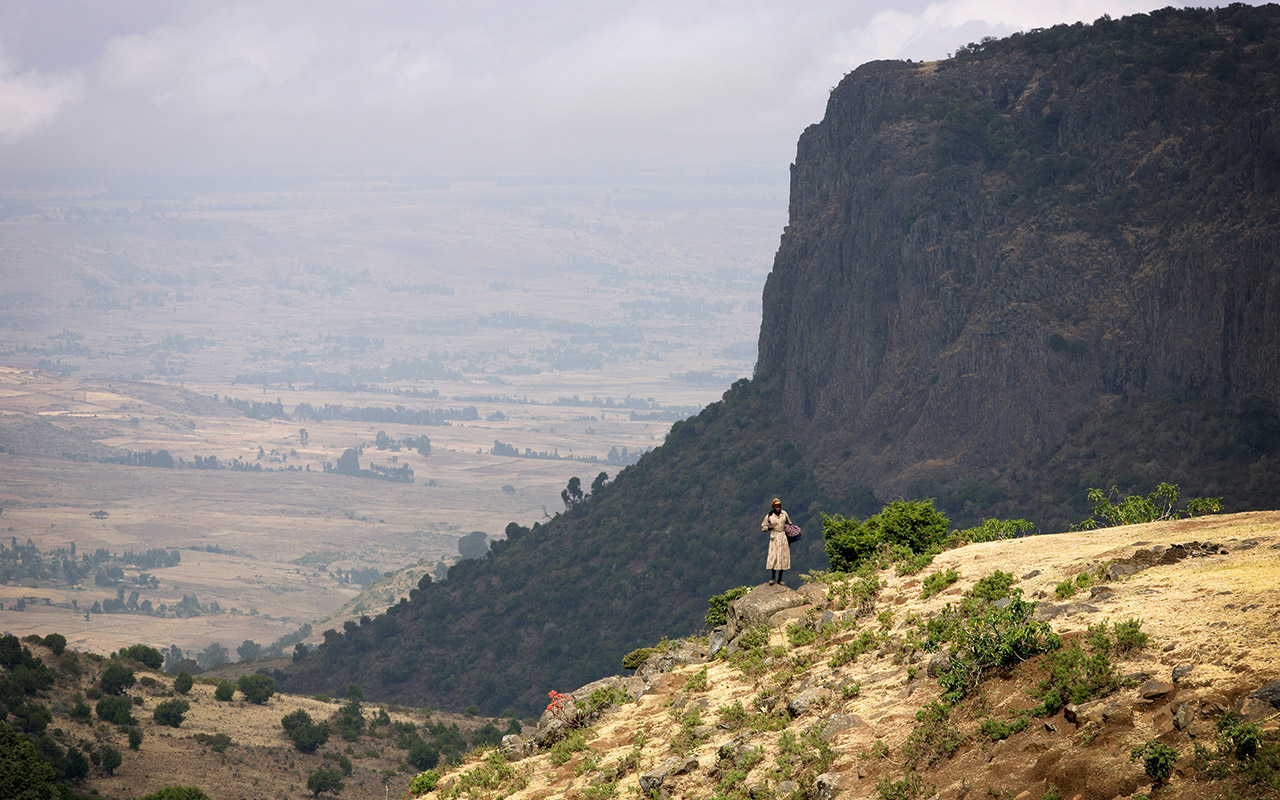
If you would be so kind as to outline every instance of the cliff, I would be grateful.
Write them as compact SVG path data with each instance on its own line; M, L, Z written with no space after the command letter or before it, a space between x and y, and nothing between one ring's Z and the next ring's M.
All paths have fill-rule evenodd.
M1046 514L1014 489L1015 474L1080 442L1083 429L1102 439L1193 402L1200 416L1239 416L1243 404L1273 423L1280 394L1280 105L1276 6L1174 11L1055 28L969 46L941 63L876 62L857 68L832 92L823 121L803 132L792 172L790 220L766 285L757 375L785 375L782 406L787 427L823 483L834 490L866 485L880 498L925 493L949 498L953 509L976 495L1016 512ZM1236 432L1241 453L1207 452L1224 432L1196 419L1176 436L1142 437L1143 458L1102 464L1093 480L1137 484L1173 478L1247 507L1245 469L1279 442ZM1203 461L1222 461L1238 462L1224 473L1206 473ZM1118 400L1130 409L1123 421L1113 411ZM1190 449L1202 463L1185 464Z

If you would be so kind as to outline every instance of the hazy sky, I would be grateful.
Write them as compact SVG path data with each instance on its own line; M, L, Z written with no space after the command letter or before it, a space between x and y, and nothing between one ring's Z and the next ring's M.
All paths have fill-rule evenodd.
M137 169L173 174L273 170L337 172L593 160L639 163L790 162L802 128L820 119L829 89L860 63L883 58L936 59L981 36L1149 10L1167 4L1158 0L948 0L937 2L870 0L713 0L446 0L335 2L324 0L257 0L245 3L180 0L14 0L0 4L0 173L49 168Z

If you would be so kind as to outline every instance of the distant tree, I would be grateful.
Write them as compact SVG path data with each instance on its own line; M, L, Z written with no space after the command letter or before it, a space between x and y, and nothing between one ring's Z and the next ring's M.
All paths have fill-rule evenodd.
M391 440L386 432L379 430L375 436L375 447L379 450L386 450L391 444Z
M197 655L197 662L202 669L210 669L225 664L229 662L229 655L227 649L219 642L213 642Z
M193 685L193 679L189 672L181 671L174 681L174 690L180 694L186 695L191 689Z
M164 657L158 649L142 644L136 644L118 651L121 657L131 659L140 663L149 668L159 670L164 662Z
M157 705L153 713L153 718L158 724L176 728L180 727L186 712L190 709L189 701L178 699L171 699L162 702Z
M347 448L338 459L336 465L335 470L339 473L352 476L358 476L360 471L359 458L357 451L353 448Z
M605 471L601 471L592 482L591 489L592 494L598 493L606 484L608 480L608 476Z
M415 737L410 746L405 759L408 763L419 770L425 770L433 768L439 763L440 753L438 748L419 737Z
M131 750L139 750L143 737L143 733L141 729L135 726L129 728L127 732L129 746Z
M104 519L108 517L109 513L104 510L100 509L90 513L90 516L95 519Z
M487 535L482 531L472 531L459 539L457 545L460 556L465 559L475 559L484 557L489 552L489 545Z
M119 662L112 662L104 670L99 679L99 684L102 691L110 695L119 695L135 684L136 680L134 671Z
M238 688L247 700L255 704L265 704L274 693L276 688L274 679L269 676L261 674L241 675L238 681Z
M300 444L304 446L308 444L309 440L309 433L306 428L299 428L299 436Z
M571 509L585 499L583 491L581 487L581 479L575 476L569 479L566 489L562 490L561 497L566 509Z
M343 788L342 774L339 770L328 767L320 767L310 773L307 780L307 789L317 797L323 792L328 792L335 795L340 794Z
M300 752L312 753L329 739L330 730L327 724L323 723L316 724L305 710L299 709L284 716L281 720L282 727Z
M237 653L241 662L258 660L261 656L263 647L252 640L246 638L237 648Z
M295 643L292 659L295 662L301 661L306 655L308 651L307 646L302 642Z
M171 672L175 669L178 662L183 661L183 652L176 644L169 647L165 654L164 670Z
M133 706L132 702L126 697L114 695L109 695L100 699L96 705L96 712L99 718L105 721L122 726L137 724L131 713Z
M60 656L65 650L67 642L66 638L62 634L56 633L51 633L44 637L44 644L49 647L54 656Z
M119 767L123 761L120 751L109 745L105 745L98 751L100 762L100 766L107 775L112 775L115 769Z

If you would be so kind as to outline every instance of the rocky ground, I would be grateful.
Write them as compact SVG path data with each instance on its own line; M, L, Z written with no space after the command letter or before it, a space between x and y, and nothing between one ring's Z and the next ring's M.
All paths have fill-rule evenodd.
M632 676L607 679L579 689L544 715L536 737L508 737L503 746L441 776L433 796L536 798L562 797L783 798L1006 798L1108 800L1149 795L1162 798L1273 797L1280 788L1275 741L1280 699L1280 512L1260 512L967 545L943 553L917 574L900 576L892 566L878 572L879 590L859 593L865 584L826 576L790 587L759 586L730 606L727 625L705 637L661 644ZM1049 675L1049 654L985 672L975 691L939 714L949 647L926 648L930 623L965 602L979 580L998 570L1014 576L1013 589L1037 603L1033 620L1048 623L1066 646L1087 640L1090 629L1139 619L1147 644L1109 657L1113 685L1051 714L1030 713L1040 703L1037 688ZM1218 756L1218 723L1225 715L1260 726L1262 755L1250 761ZM1155 741L1177 751L1166 781L1154 784L1132 749ZM921 597L926 578L955 570L956 581L927 599Z

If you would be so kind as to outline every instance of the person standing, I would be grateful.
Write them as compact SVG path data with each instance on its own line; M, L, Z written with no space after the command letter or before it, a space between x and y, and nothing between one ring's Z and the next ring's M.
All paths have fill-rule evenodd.
M780 499L774 498L771 504L771 509L762 522L762 531L769 534L769 543L766 567L772 573L768 585L783 585L783 574L790 566L789 542L786 533L786 526L793 523L786 511L782 507Z

